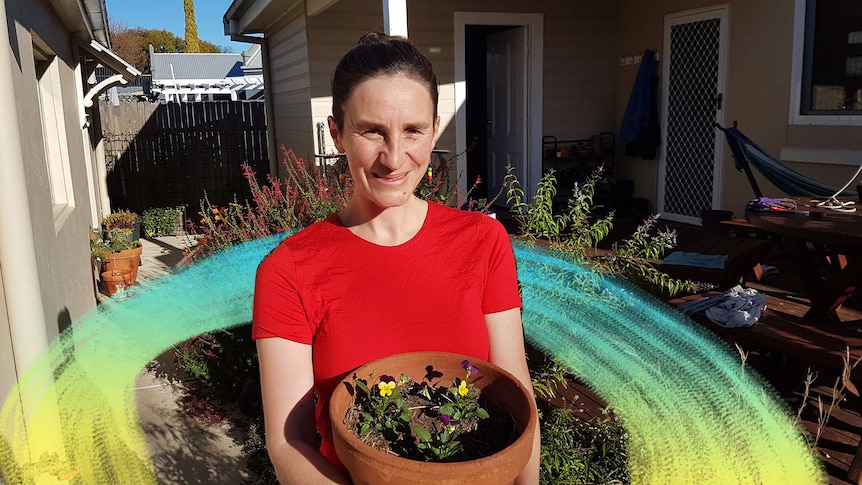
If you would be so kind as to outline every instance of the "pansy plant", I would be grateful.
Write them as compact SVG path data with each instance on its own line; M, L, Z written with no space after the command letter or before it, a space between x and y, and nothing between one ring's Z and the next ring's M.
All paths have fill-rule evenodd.
M398 435L412 429L416 447L428 461L448 461L464 450L459 436L466 432L475 430L480 420L490 416L478 403L479 393L467 380L479 373L479 369L466 360L460 364L465 373L464 378L456 377L450 387L437 387L428 382L417 383L403 374L396 380L393 376L382 375L371 387L362 379L353 379L359 392L356 402L361 404L359 432L362 438L375 431L394 444L402 438ZM424 397L429 404L412 409L431 418L422 420L423 426L412 422L410 411L404 404L403 395L409 389Z
M479 369L471 364L468 360L464 360L461 365L465 372L465 378L455 378L452 385L440 393L443 402L438 409L440 423L431 431L415 426L413 428L414 433L419 440L417 446L429 460L444 461L464 450L459 439L455 439L463 433L475 429L480 419L485 419L490 416L478 403L479 392L467 381L471 376L479 373ZM427 385L424 391L427 392Z
M356 387L364 394L360 398L366 400L368 405L361 414L360 423L360 434L366 435L375 430L386 437L391 435L397 428L404 427L411 421L409 411L405 408L402 396L402 386L408 379L402 375L400 381L389 375L381 375L376 385L370 388L363 379L354 379Z

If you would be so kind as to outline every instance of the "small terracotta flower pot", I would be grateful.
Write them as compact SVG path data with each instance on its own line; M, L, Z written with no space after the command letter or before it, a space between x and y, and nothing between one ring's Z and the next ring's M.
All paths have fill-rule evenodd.
M135 284L137 281L138 267L140 266L142 253L142 245L135 248L115 253L110 253L107 258L103 263L101 268L102 272L126 269L130 271L131 275L131 284Z
M132 285L131 280L131 271L127 269L115 269L107 271L101 273L101 278L108 296L112 296L122 289L127 289Z
M341 461L348 468L353 484L396 484L400 485L421 484L483 484L494 485L511 484L526 466L531 455L534 435L538 422L535 402L530 393L514 376L493 364L460 354L441 352L415 352L390 356L362 366L354 372L356 377L371 380L371 376L406 374L420 381L427 373L426 367L430 365L434 370L442 373L441 382L450 382L455 377L462 377L464 373L461 362L468 359L480 372L470 382L493 402L503 406L513 417L520 435L510 446L491 456L469 461L439 463L418 461L387 454L364 443L344 424L344 417L353 404L353 396L347 390L353 386L353 374L349 375L334 391L329 405L335 449Z

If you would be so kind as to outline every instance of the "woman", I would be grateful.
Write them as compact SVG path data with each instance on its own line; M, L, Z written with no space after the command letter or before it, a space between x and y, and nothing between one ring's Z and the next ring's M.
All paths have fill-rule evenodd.
M483 215L455 210L419 199L413 193L427 169L439 129L437 81L429 61L407 39L368 33L338 64L332 82L333 114L327 121L338 151L346 155L356 191L345 209L289 237L261 263L256 280L253 333L259 352L268 451L281 483L351 483L334 451L327 407L332 390L351 370L372 360L396 353L425 350L458 352L487 360L506 369L531 388L525 357L515 263L509 239L499 222ZM533 457L517 483L538 483L538 432ZM322 440L318 449L315 424Z

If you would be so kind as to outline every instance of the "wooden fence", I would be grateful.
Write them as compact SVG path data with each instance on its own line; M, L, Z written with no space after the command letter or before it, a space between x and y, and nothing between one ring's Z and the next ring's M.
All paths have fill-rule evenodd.
M108 169L108 189L112 207L130 209L139 213L147 208L183 205L187 207L186 215L196 220L204 194L212 204L225 205L235 199L242 203L251 197L242 167L246 162L257 175L257 180L263 184L269 169L264 103L223 102L154 104L143 102L121 102L117 108L102 100L100 108Z

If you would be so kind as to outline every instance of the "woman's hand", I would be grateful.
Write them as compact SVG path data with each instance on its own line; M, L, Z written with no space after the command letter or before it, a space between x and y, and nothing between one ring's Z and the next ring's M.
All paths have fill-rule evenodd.
M316 441L313 393L313 374L311 346L279 338L265 338L257 341L257 345L260 367L267 449L280 484L351 484L350 480L321 455L314 445Z
M505 311L484 315L489 336L490 348L490 362L506 370L515 376L532 394L533 390L525 355L525 350L520 308L515 308ZM540 430L537 425L534 438L532 455L525 470L516 478L515 485L534 485L539 483L540 445Z

